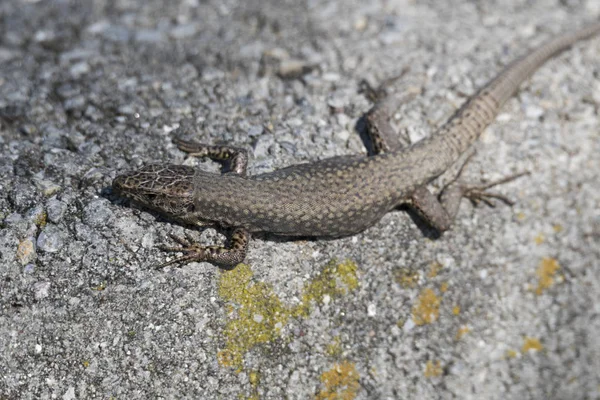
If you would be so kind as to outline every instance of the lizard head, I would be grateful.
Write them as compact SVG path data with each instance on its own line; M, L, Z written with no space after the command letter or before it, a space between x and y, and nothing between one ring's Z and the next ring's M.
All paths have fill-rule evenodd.
M194 208L192 196L193 192L193 179L195 171L191 167L176 165L148 165L138 170L117 176L112 183L113 190L118 196L130 199L137 204L179 219L190 213Z

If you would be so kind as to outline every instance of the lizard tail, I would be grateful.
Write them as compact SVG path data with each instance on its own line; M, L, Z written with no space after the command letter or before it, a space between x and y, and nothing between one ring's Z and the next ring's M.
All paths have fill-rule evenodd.
M468 101L433 135L429 138L420 142L417 147L435 145L431 148L445 149L437 156L444 159L438 164L450 165L473 144L482 132L495 118L500 108L516 91L522 82L535 72L539 67L552 57L567 49L575 43L600 33L600 22L596 22L576 31L557 36L543 44L529 53L517 59L510 64L496 77L483 87Z
M486 85L482 91L501 107L509 98L513 96L517 89L523 81L533 74L537 69L549 59L569 48L575 43L592 37L600 32L600 21L586 26L578 31L564 34L551 39L530 53L512 62L501 74Z

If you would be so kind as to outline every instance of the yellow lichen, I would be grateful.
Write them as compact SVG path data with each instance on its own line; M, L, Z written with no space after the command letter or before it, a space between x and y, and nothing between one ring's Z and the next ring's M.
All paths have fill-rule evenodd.
M395 278L396 282L406 289L410 288L414 288L418 283L420 278L420 274L418 272L408 268L399 268L395 273Z
M446 282L443 282L440 286L440 290L443 294L444 293L448 290L449 286L450 285Z
M333 338L333 342L327 345L326 352L329 356L334 357L341 355L342 351L341 340L340 336L336 336Z
M42 212L36 216L33 222L40 228L44 228L46 226L47 222L47 214L46 212Z
M360 388L359 380L359 376L355 368L355 364L347 361L343 361L321 375L321 381L325 387L316 396L316 400L353 400Z
M334 259L325 266L322 271L304 287L301 304L293 310L293 316L298 317L304 317L309 314L312 304L321 304L326 297L330 299L344 295L358 287L357 268L356 264L349 260L343 262L338 264Z
M461 310L460 306L457 305L453 307L452 312L454 316L459 315Z
M554 276L560 267L556 259L544 257L540 263L536 272L536 274L538 277L538 285L535 291L536 295L541 295L545 289L547 289L553 285L554 281Z
M259 400L260 398L258 390L258 386L260 382L260 372L256 370L253 370L248 373L248 376L249 382L252 388L250 396L245 399L247 400Z
M441 302L441 298L437 296L432 289L426 288L420 294L416 303L413 307L412 314L413 320L416 325L420 325L429 324L437 320L439 313L439 307Z
M224 333L227 340L226 349L219 353L219 361L226 366L241 366L243 354L256 345L269 342L278 337L281 329L289 319L289 313L279 299L265 283L252 281L252 272L247 264L239 264L234 270L222 273L220 279L219 294L223 299L233 302L239 306L233 309L236 317L227 323Z
M561 224L554 224L553 227L553 231L556 233L558 233L562 232L564 228L563 227Z
M529 337L525 337L524 339L524 343L522 347L522 353L526 353L531 350L538 351L542 350L543 346L539 340L540 339Z
M443 372L443 368L441 366L441 362L438 360L434 362L430 359L426 364L424 375L427 378L431 378L441 376Z
M232 350L228 348L221 350L217 353L217 359L220 365L225 366L239 366L242 362L242 356L240 352L236 350ZM230 346L229 342L227 345Z
M518 354L517 351L510 349L506 351L506 358L511 359L517 357Z
M433 278L437 276L443 267L443 265L436 261L437 262L434 262L430 265L428 275L429 278Z
M260 380L260 372L255 370L254 370L249 373L249 381L252 386L256 386L259 384Z
M91 287L91 290L100 291L102 291L106 289L107 285L107 281L102 281L101 283L96 286Z
M241 370L244 354L257 345L271 342L280 336L281 330L286 324L290 317L303 317L307 316L313 303L321 304L326 295L332 299L358 287L357 268L356 264L350 261L339 263L332 261L326 265L323 269L313 280L306 284L303 291L301 303L295 307L290 307L283 304L270 286L262 282L253 282L253 272L247 264L240 264L232 271L223 272L220 277L218 290L220 297L229 302L228 313L231 317L224 329L225 348L218 352L217 357L219 363L224 366L234 367Z
M534 237L534 242L538 245L542 244L543 243L545 239L543 234L539 233L541 234L536 235L535 239Z
M455 338L456 340L460 340L463 336L469 332L470 332L470 328L467 326L462 326L464 327L460 327L457 333Z

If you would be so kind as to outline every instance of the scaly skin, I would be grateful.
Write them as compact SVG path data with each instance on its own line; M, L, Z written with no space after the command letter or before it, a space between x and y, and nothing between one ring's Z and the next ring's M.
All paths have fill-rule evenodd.
M441 204L424 189L424 185L436 178L459 159L493 120L501 107L515 92L520 84L547 60L580 40L587 39L600 31L600 22L576 32L556 37L528 54L516 60L461 107L449 121L430 137L405 149L387 148L385 153L368 157L360 156L338 157L292 166L269 173L245 177L246 158L244 151L228 147L208 146L178 141L179 148L194 155L232 161L234 173L220 175L175 165L149 165L137 171L118 176L113 183L113 188L121 195L187 224L237 228L230 247L213 246L206 248L180 241L184 246L173 250L185 251L187 255L172 262L207 261L229 268L243 260L250 232L266 232L287 236L333 237L352 235L373 225L386 213L401 204L408 203L417 207L435 227L442 231L448 228L456 211L458 202L464 191L452 197L455 204ZM373 138L382 142L381 113L375 106L367 116Z

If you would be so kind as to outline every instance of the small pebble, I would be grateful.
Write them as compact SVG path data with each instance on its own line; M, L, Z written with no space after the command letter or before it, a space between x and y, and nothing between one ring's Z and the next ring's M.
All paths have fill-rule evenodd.
M37 258L35 243L35 239L32 237L28 237L20 242L17 248L16 259L23 265L29 264Z
M55 198L51 198L47 203L46 207L47 209L48 219L55 224L59 223L62 219L65 213L67 208L67 204Z
M34 295L37 300L41 300L48 297L51 284L50 282L39 282L34 285L33 290L34 288Z

